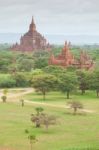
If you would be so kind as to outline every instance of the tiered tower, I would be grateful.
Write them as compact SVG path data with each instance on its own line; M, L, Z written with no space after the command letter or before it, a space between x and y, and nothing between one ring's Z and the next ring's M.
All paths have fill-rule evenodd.
M46 50L50 48L51 47L47 41L44 37L44 36L41 35L36 29L36 25L35 25L33 17L32 16L32 20L29 26L29 29L27 33L22 36L21 36L20 40L20 44L17 44L16 42L16 44L12 46L12 50L21 51L26 52L24 51L28 52L31 52L35 50Z

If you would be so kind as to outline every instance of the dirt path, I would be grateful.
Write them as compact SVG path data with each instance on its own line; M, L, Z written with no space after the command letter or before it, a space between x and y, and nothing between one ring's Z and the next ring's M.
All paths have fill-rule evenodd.
M24 96L24 95L34 92L34 89L33 88L24 88L24 90L21 89L14 89L14 90L11 90L11 91L9 90L8 94L7 94L7 100L8 102L19 102L20 99L22 98L22 96ZM4 95L2 94L2 90L0 90L0 101L3 101L1 100L1 96ZM16 93L14 93L14 90L16 91ZM12 91L12 92L11 92ZM17 92L18 92L18 93Z
M22 97L23 96L30 93L34 92L34 89L32 88L24 88L24 90L22 89L14 89L10 91L10 89L7 95L7 101L10 102L19 102L19 101ZM25 103L32 105L38 105L51 107L56 108L62 108L66 109L64 108L68 109L71 108L65 105L61 105L49 104L45 102L35 102L27 100L25 100ZM92 110L83 109L84 112L90 113L94 113L94 111ZM2 92L2 90L0 90L0 97L3 95ZM13 93L14 90L16 90L16 93ZM1 98L0 99L0 101L2 101Z
M42 102L36 102L25 100L25 103L34 105L38 105L51 107L56 108L63 108L66 109L64 108L69 109L71 108L65 105L61 105L49 104ZM92 110L83 109L82 111L88 113L94 113L94 111Z

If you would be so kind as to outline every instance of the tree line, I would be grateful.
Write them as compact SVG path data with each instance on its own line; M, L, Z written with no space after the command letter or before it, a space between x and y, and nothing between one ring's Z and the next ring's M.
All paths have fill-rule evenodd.
M60 91L67 95L67 99L69 99L70 95L71 92L74 91L81 90L81 93L82 95L85 94L86 90L91 90L96 91L97 97L99 97L99 70L95 70L90 72L90 71L81 70L69 71L66 69L60 67L54 66L49 66L44 69L45 72L42 72L34 75L31 82L33 87L37 90L35 91L40 91L42 93L43 97L44 101L45 100L45 96L47 92L52 91Z
M32 53L28 53L16 52L11 51L10 48L7 49L3 48L8 46L6 45L1 45L0 52L0 73L7 73L24 72L30 72L35 69L43 69L43 68L48 66L48 61L50 56L50 52L48 51L43 51L45 50L40 51L36 51ZM99 60L99 51L98 47L96 50L93 46L92 48L90 47L79 47L79 46L77 47L73 46L72 45L71 50L75 57L79 57L80 50L81 48L86 49L87 53L89 53L89 54L96 63L97 68L98 68ZM56 56L61 52L62 46L54 46L52 50L50 51Z
M42 69L35 69L30 72L16 72L12 74L0 74L0 88L4 88L21 87L31 87L35 88L37 92L41 92L43 96L43 99L45 99L46 93L52 91L60 91L66 94L68 99L72 91L81 90L81 94L83 95L86 91L87 90L91 90L96 91L97 97L99 97L99 70L88 71L82 70L76 70L73 68L68 68L68 69L57 66L48 66Z

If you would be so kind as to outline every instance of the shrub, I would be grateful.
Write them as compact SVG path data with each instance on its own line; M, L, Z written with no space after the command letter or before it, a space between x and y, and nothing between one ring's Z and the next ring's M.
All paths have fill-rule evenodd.
M0 88L8 88L15 87L16 83L16 81L11 77L12 76L8 74L6 75L0 74Z
M7 98L4 94L1 98L3 102L4 103L5 103Z

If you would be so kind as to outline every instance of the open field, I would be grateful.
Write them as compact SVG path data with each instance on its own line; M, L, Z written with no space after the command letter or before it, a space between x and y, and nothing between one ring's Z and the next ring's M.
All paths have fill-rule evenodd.
M27 129L32 133L36 135L38 141L33 145L33 149L36 150L90 150L98 150L99 148L99 99L97 99L95 94L96 93L87 91L86 95L82 96L81 97L80 93L76 93L75 95L71 94L71 100L77 100L81 101L84 105L84 109L90 111L85 113L87 114L85 115L77 115L75 116L67 113L73 111L65 108L67 99L66 101L65 95L62 94L57 92L54 92L47 94L46 101L42 101L42 95L37 95L36 93L32 92L32 89L19 89L19 91L16 90L18 89L10 89L8 95L8 102L4 104L0 102L0 147L2 150L7 148L9 150L29 150L30 146L28 138L28 136L25 132L25 129ZM45 131L45 128L36 129L30 120L30 115L35 112L35 107L40 106L44 108L44 112L49 113L47 114L55 115L57 118L57 124L53 126L50 126L48 132ZM25 101L25 107L22 108L19 100L22 97ZM16 102L14 103L11 102Z

